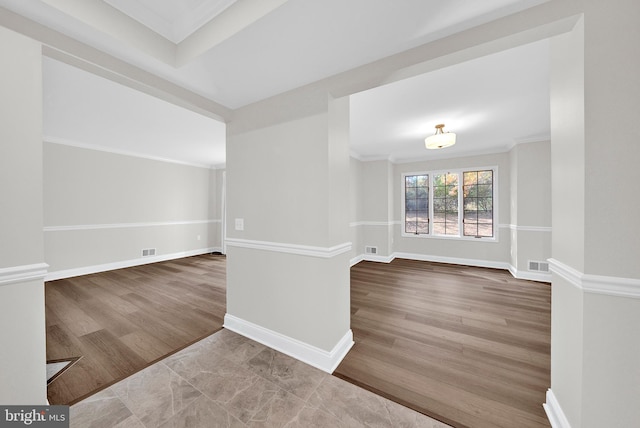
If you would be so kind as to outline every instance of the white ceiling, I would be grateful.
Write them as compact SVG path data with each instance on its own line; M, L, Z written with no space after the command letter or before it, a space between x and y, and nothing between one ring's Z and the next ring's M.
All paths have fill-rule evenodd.
M546 0L401 0L235 0L0 0L1 6L174 83L230 109L234 109L368 63L540 3ZM466 153L502 150L510 144L548 134L548 104L547 47L543 42L466 63L355 95L352 104L352 152L360 158L388 158L401 161L424 155L422 139L433 131L433 124L444 120L447 129L459 133L457 146L428 156L457 156ZM154 98L123 87L119 91L95 82L95 76L65 78L73 72L48 59L44 73L58 73L45 79L45 91L54 95L45 106L45 132L50 138L104 146L115 145L115 149L193 163L218 164L223 143L221 128L191 112L176 113L176 106L162 105ZM138 112L144 111L163 122L170 116L192 131L196 122L203 122L201 132L181 133L182 142L173 142L170 131L157 132L138 113L139 123L117 115L135 97ZM186 158L187 150L175 150L176 143L183 147L204 147ZM79 108L84 125L77 122ZM95 94L94 102L85 94ZM477 67L483 70L480 80Z

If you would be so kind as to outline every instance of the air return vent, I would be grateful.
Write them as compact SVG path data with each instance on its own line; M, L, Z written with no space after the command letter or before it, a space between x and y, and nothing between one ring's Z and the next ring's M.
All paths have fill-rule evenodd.
M365 249L365 254L377 254L377 247L371 246L366 246Z
M549 272L549 266L548 262L540 261L529 261L528 264L528 271L545 272Z
M155 248L151 248L149 249L142 249L142 256L145 257L149 256L153 256L156 254L156 250Z

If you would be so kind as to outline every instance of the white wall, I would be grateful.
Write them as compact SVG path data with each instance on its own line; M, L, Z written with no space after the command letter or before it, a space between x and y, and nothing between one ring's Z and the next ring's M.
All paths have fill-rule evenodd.
M511 214L510 228L511 240L511 253L510 262L517 276L536 278L536 273L528 272L528 261L546 261L551 255L551 145L549 141L531 143L518 144L509 152L511 172L510 206Z
M45 259L50 266L50 277L61 277L169 258L209 252L220 247L219 234L220 218L217 187L219 182L216 171L207 169L44 142L44 201ZM156 257L142 258L141 249L156 248Z
M351 157L349 170L350 174L349 189L349 215L350 239L352 243L352 248L350 253L351 263L354 264L359 261L361 256L364 251L364 244L362 238L363 201L362 200L362 166L363 162Z
M342 355L329 355L347 341L350 348L349 260L351 245L349 241L349 210L348 99L328 100L324 94L324 109L304 117L282 118L283 111L268 101L237 113L236 121L227 125L227 188L228 192L227 263L227 307L226 326L329 371L333 363L341 359ZM261 115L261 122L273 117L272 123L247 129L243 127L245 115L251 117L255 114ZM321 360L325 355L332 361L327 366L312 360L316 357ZM310 360L297 351L310 350L315 356ZM236 219L243 219L243 231L235 228ZM283 340L286 345L284 349L279 345ZM342 347L337 353L346 352Z
M3 405L18 404L46 404L46 377L45 322L43 277L46 272L43 249L42 222L42 105L41 44L0 27L0 57L2 61L0 85L0 212L0 315L0 367L0 401Z
M375 261L389 261L398 256L420 259L509 269L516 277L550 282L550 274L528 271L528 261L546 261L551 255L551 185L550 142L517 144L510 152L487 155L398 164L385 161L363 161L352 160L352 182L360 192L351 196L359 200L356 205L352 201L352 235L358 244L352 252L352 264L363 259ZM415 172L465 168L490 167L498 167L497 182L497 220L495 226L496 242L481 240L476 241L402 236L401 212L402 174ZM378 255L363 254L365 246L378 246Z

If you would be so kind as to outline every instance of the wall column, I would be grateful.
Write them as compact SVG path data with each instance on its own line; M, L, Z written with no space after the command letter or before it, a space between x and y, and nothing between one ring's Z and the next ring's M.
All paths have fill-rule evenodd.
M2 78L0 82L0 317L0 364L0 404L41 405L46 403L46 350L44 292L43 280L48 267L44 263L42 189L42 73L40 44L0 26L0 56L2 60Z
M350 323L349 261L351 248L348 226L349 188L349 105L348 98L333 99L319 93L313 110L302 113L298 110L287 113L280 97L262 102L239 111L228 127L227 150L227 312L224 326L331 373L353 344Z
M631 0L617 2L615 9L595 0L585 0L583 18L571 33L555 37L552 43L552 128L553 224L552 264L553 274L552 311L552 385L548 394L546 408L555 427L592 428L604 426L636 426L640 420L640 408L637 404L640 393L640 232L635 186L640 180L637 163L640 158L640 124L636 117L640 111L640 58L635 54L640 34L637 23L640 18L640 4Z

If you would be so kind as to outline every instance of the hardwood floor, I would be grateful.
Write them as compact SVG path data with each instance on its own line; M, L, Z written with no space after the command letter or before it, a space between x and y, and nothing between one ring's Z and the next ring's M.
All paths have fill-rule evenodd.
M351 322L356 344L333 374L456 427L549 427L542 406L550 381L550 285L514 279L505 271L397 259L389 264L362 262L351 269ZM51 404L71 404L220 329L222 325L226 304L226 259L222 256L205 255L46 283L47 359L83 356L78 363L48 387Z
M362 262L351 268L351 323L356 343L334 374L456 427L550 427L542 406L550 381L550 307L551 289L549 284L517 280L505 271L397 259L389 264Z
M46 282L45 289L47 335L47 360L81 356L80 360L62 376L49 385L48 397L51 404L73 404L86 396L134 373L162 358L221 329L226 308L226 262L224 256L203 255L62 280Z

